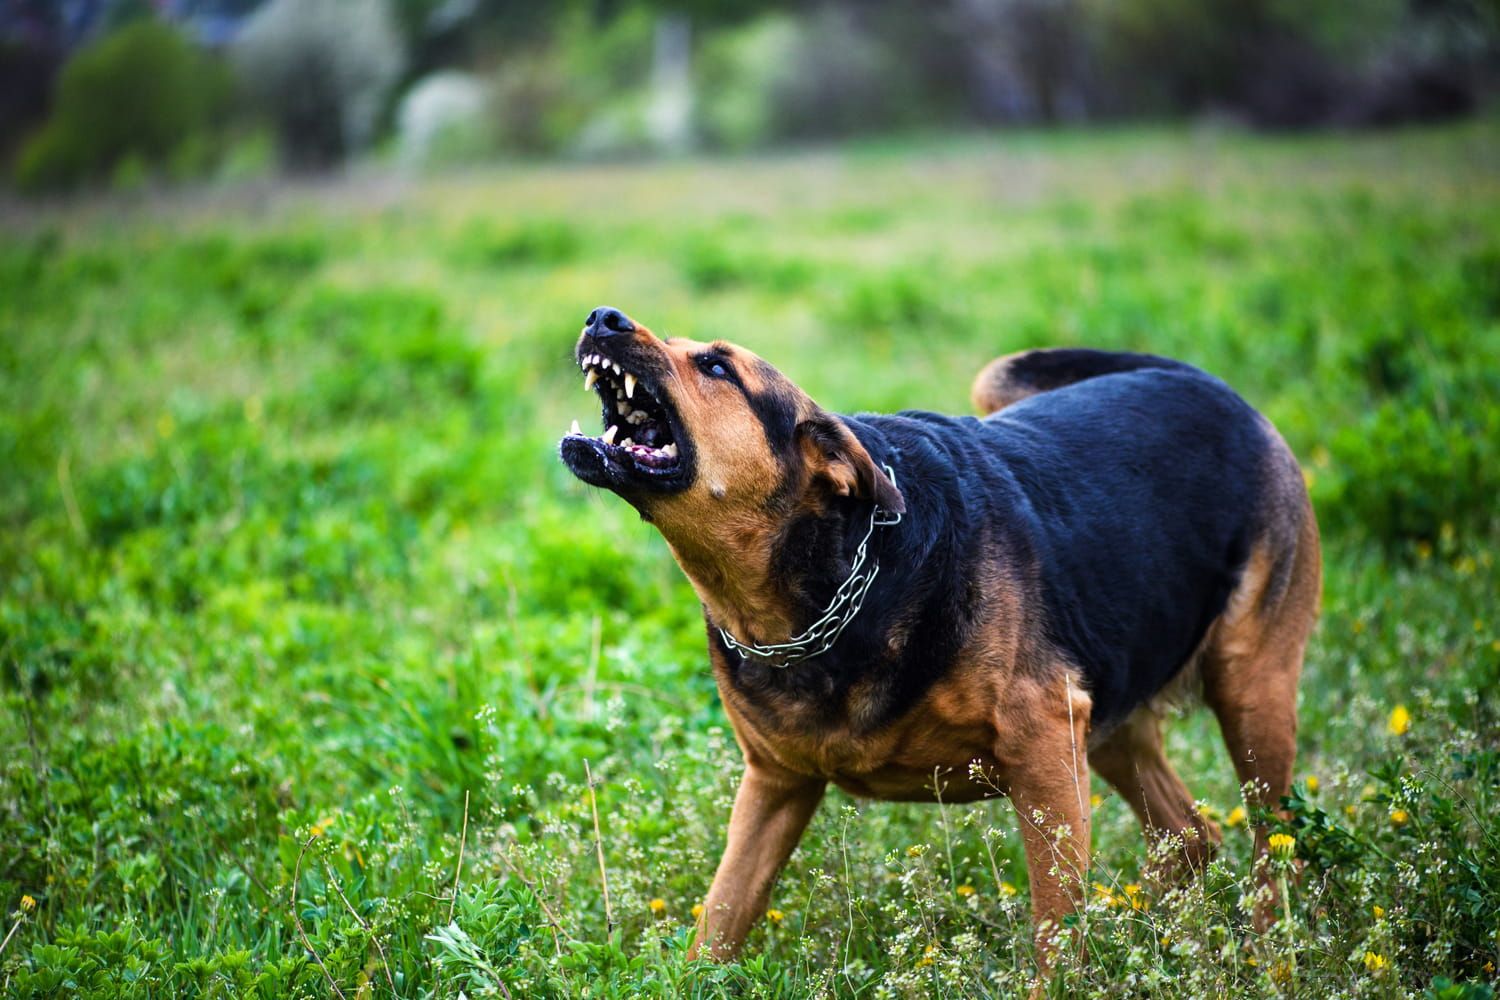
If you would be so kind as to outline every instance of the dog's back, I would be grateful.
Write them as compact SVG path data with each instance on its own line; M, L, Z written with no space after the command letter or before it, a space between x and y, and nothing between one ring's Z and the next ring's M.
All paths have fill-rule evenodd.
M1048 635L1085 673L1093 693L1096 723L1106 728L1160 692L1181 672L1229 601L1255 549L1289 554L1295 546L1267 536L1294 530L1300 516L1275 516L1304 495L1297 466L1270 424L1223 382L1187 364L1157 356L1070 349L1027 352L1002 358L985 368L974 385L975 402L990 415L978 422L934 419L930 431L970 441L961 474L968 504L984 496L993 529L1025 535L1024 549L1035 552Z

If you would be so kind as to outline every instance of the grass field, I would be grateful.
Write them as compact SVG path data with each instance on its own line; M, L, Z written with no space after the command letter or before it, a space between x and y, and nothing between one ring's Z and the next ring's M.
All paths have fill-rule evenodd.
M1277 423L1303 462L1325 534L1327 592L1302 687L1299 776L1289 824L1300 866L1281 925L1260 938L1248 933L1249 837L1228 759L1207 713L1191 710L1172 726L1168 751L1227 839L1204 881L1173 890L1142 879L1146 847L1126 805L1097 783L1095 889L1080 921L1090 958L1067 962L1051 989L1063 996L1487 997L1500 974L1500 613L1500 125L1484 123L1436 131L1286 140L1176 131L1005 136L881 144L747 161L515 169L135 203L13 210L0 244L0 926L0 995L19 997L1017 996L1033 979L1025 866L1011 808L868 804L831 792L738 965L686 964L688 932L718 856L739 764L708 670L698 606L658 537L620 502L574 482L554 454L570 418L595 416L569 355L583 316L600 302L619 306L660 331L746 343L835 410L964 409L971 375L998 352L1077 343L1176 355L1223 376Z

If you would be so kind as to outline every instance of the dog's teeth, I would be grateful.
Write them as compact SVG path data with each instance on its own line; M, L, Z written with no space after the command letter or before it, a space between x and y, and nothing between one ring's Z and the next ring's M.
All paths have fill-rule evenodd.
M639 410L635 410L628 414L626 418L628 423L632 425L638 425L647 419L647 414L643 411Z
M628 403L624 401L617 401L617 410L619 414L626 415L631 409ZM627 422L630 419L627 415Z
M571 424L570 433L572 435L581 435L582 433L578 419L573 419Z
M671 443L664 446L659 451L665 456L674 458L677 457L677 447L675 443Z
M611 362L610 364L613 370L616 375L620 375L622 372L622 370L618 363Z
M607 444L613 444L618 430L618 426L612 424L599 438Z
M634 445L633 438L627 437L620 442L620 446L626 448L632 447Z
M586 374L584 384L585 390L591 389L597 381L598 377L598 373L593 370L589 370Z
M633 398L633 393L637 382L636 378L633 374L628 373L624 374L625 392L626 398Z

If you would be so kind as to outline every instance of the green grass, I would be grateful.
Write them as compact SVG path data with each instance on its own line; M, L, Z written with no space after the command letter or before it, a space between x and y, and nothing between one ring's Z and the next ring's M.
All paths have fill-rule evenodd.
M1227 824L1225 851L1202 882L1118 902L1146 865L1145 845L1124 804L1098 785L1095 892L1082 921L1090 959L1067 962L1052 989L1065 996L1485 996L1500 961L1500 621L1496 617L1500 524L1500 127L1488 123L1438 131L1288 140L1167 132L1001 136L833 150L751 161L496 170L416 182L357 180L342 187L27 211L0 239L0 899L0 993L9 996L333 996L576 996L1017 996L1033 977L1022 850L1008 804L945 808L828 798L739 964L704 968L684 962L689 927L717 860L739 764L707 667L697 605L659 538L621 503L572 481L553 451L570 418L592 416L569 356L582 316L600 302L620 306L661 332L733 339L761 352L832 409L965 408L969 378L993 355L1035 345L1082 344L1174 354L1224 376L1277 423L1304 463L1325 532L1327 593L1302 688L1299 779L1291 831L1302 863L1284 924L1260 939L1248 932L1249 832ZM1193 710L1172 725L1168 750L1205 807L1227 817L1240 798L1212 720ZM608 925L584 764L594 773L613 926ZM1387 730L1397 704L1413 718L1404 736Z

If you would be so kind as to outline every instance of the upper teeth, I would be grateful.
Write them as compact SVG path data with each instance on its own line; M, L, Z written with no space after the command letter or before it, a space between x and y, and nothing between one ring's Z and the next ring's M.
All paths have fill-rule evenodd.
M624 390L616 386L616 396L622 398L632 398L638 379L634 374L624 372L619 364L596 354L591 354L582 358L580 363L585 372L585 389L592 389L601 374L611 372L616 376L624 376Z

